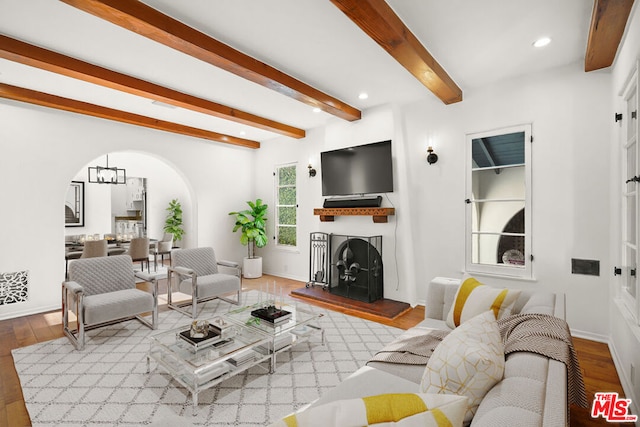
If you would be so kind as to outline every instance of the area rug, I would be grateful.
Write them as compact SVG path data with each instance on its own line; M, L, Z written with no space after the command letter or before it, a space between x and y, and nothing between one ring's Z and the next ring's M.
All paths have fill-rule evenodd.
M191 394L151 361L151 373L146 374L146 356L149 334L156 333L134 320L89 331L84 351L76 351L67 339L63 338L18 349L12 351L28 411L34 426L62 425L67 426L255 426L266 425L310 403L339 383L364 364L381 348L404 331L340 313L309 306L314 311L325 314L319 322L325 330L325 346L321 343L319 334L278 355L276 370L272 375L258 365L199 394L198 413L193 416ZM189 324L189 318L175 311L160 313L160 331ZM201 318L224 313L235 306L218 299L206 304ZM257 300L257 290L243 293L246 304Z

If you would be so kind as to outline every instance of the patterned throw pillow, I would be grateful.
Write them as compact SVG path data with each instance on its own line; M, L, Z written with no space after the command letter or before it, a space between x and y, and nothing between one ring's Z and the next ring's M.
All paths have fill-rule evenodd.
M274 423L269 427L325 427L329 426L352 427L372 426L425 427L461 427L464 415L468 405L467 398L459 396L436 394L419 394L408 393L404 394L385 394L355 399L339 400L315 407L309 408L301 412L290 415Z
M504 348L497 323L492 311L487 311L467 321L453 331L436 347L427 364L419 390L424 393L436 393L453 394L469 397L469 406L465 416L465 424L469 423L473 417L479 404L490 389L503 378L505 365Z
M446 323L452 329L457 327L464 322L488 310L493 310L496 320L510 315L513 308L514 304L521 292L520 290L499 289L484 285L474 278L470 277L463 281L457 292L452 306L447 316Z

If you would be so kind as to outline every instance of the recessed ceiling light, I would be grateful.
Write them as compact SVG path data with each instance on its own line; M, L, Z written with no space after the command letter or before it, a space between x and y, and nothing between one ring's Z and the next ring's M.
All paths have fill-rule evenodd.
M359 94L358 98L362 100L366 99L368 98L368 94L364 92L363 92Z
M322 111L320 108L316 107L314 109L313 107L313 112L316 113L318 113Z
M543 47L547 45L551 42L551 38L547 37L542 37L534 42L533 45L535 47Z
M241 131L240 134L242 136L246 135L246 132L245 131Z

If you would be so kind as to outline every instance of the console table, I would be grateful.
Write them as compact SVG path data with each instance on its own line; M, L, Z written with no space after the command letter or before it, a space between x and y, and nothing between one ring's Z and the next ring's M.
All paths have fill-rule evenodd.
M335 216L371 216L374 223L388 223L388 216L395 215L395 208L364 207L358 208L314 208L314 215L320 216L320 221L325 222L333 222Z

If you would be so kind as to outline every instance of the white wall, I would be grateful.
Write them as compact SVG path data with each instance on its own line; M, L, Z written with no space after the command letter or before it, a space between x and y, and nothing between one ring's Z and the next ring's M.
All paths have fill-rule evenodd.
M609 268L608 229L608 152L602 149L608 135L611 108L608 98L610 76L606 73L583 73L582 64L574 64L545 74L531 75L478 90L465 92L465 101L447 107L430 100L405 106L403 121L411 152L412 180L422 185L414 196L421 219L415 222L415 234L422 242L416 246L414 265L421 267L417 292L420 300L425 298L425 282L435 276L460 277L464 268L465 174L465 134L484 131L531 122L534 141L532 148L532 226L535 281L510 281L488 277L483 280L490 284L543 290L567 294L567 320L575 333L606 340L608 319L607 311L601 308L608 295L607 285ZM570 274L571 257L601 260L601 273L599 277ZM429 165L423 160L427 145L432 145L441 159L434 165Z
M632 413L638 413L638 404L640 397L640 328L631 317L630 313L617 300L617 290L620 286L621 276L615 277L609 273L610 304L609 309L611 314L610 331L610 348L627 398L632 399L633 407ZM615 265L620 266L622 258L620 240L622 211L621 206L622 172L621 151L621 127L627 125L628 117L623 117L623 121L615 124L611 117L609 129L611 130L608 147L610 154L609 164L610 174L610 218L611 222L610 235L610 242L611 270ZM612 71L612 87L610 94L614 106L609 115L613 117L613 112L624 112L625 108L620 92L624 87L629 76L640 58L640 8L635 1L630 19L627 25L626 33L619 49Z
M275 208L269 209L268 222L269 244L258 252L264 256L264 272L305 281L309 281L309 236L311 232L323 232L356 236L383 235L382 253L384 268L384 296L388 298L415 303L415 289L412 278L405 276L405 281L400 281L399 277L411 272L406 254L411 252L410 237L402 238L397 228L399 215L409 216L401 207L396 216L389 216L387 224L374 224L371 217L336 217L334 222L320 222L319 217L313 215L313 209L322 207L323 201L321 183L320 152L329 150L392 139L392 146L394 161L394 192L386 195L383 201L384 208L400 204L405 190L404 149L401 135L396 135L394 109L388 105L363 112L363 119L353 123L335 119L324 128L311 130L305 139L298 141L281 138L264 143L258 154L256 185L256 194L272 207L274 206L274 188L273 171L276 164L298 162L298 248L294 251L277 248L273 241ZM310 158L318 173L314 178L309 177L307 168ZM408 231L403 236L411 236Z
M464 268L465 174L465 134L532 122L534 139L532 163L534 281L512 281L485 277L485 282L499 286L536 289L567 294L567 319L575 334L603 340L607 340L609 317L601 302L608 299L609 241L609 152L603 149L603 141L608 141L611 111L610 74L606 72L584 73L581 64L574 64L548 73L519 78L479 90L465 92L465 101L447 107L432 97L409 105L381 107L363 112L363 120L353 123L333 122L325 128L312 131L305 140L291 142L283 138L264 144L258 155L256 189L262 198L273 202L273 180L271 175L274 164L298 161L299 178L299 247L296 253L280 251L272 244L263 250L266 272L307 280L309 275L308 232L316 231L356 235L383 234L383 260L385 268L385 297L412 303L424 301L427 281L436 276L461 277ZM318 159L320 151L393 138L395 191L383 202L387 207L392 203L397 211L387 224L373 224L368 217L337 217L334 223L321 223L311 212L322 204L320 178L307 178L306 167L309 157ZM600 260L602 274L598 277L571 274L571 257ZM440 159L431 166L425 161L426 147L433 146Z
M192 199L193 211L187 214L185 222L191 221L194 232L190 241L191 246L214 246L219 257L240 261L244 252L235 235L231 233L233 222L227 213L237 208L253 190L253 174L254 150L236 147L107 121L6 100L1 100L0 105L0 179L2 189L2 208L0 212L4 243L0 248L0 272L29 271L29 302L0 305L0 319L60 308L60 284L64 277L64 212L62 208L69 181L90 162L107 153L129 150L152 154L173 167L188 186Z

